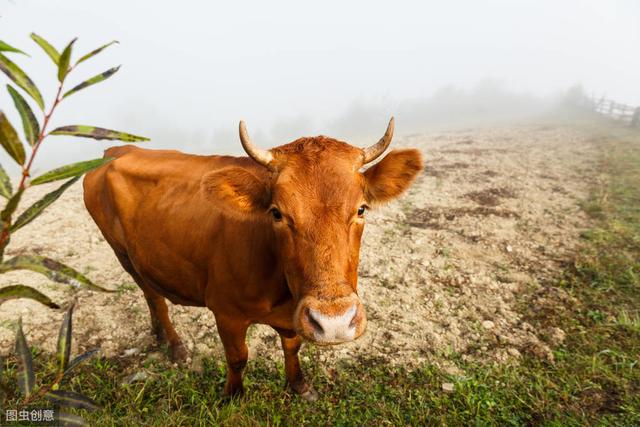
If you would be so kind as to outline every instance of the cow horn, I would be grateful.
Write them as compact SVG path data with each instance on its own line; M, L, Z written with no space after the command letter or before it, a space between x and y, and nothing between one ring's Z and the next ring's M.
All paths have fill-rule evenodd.
M248 135L244 121L240 121L239 127L239 131L241 143L246 153L253 159L258 163L264 166L269 167L272 160L273 160L273 156L270 151L261 149L253 144L250 139Z
M394 119L392 116L385 133L381 139L375 144L366 148L363 150L364 160L363 164L366 164L378 158L387 149L391 142L393 136L394 128Z

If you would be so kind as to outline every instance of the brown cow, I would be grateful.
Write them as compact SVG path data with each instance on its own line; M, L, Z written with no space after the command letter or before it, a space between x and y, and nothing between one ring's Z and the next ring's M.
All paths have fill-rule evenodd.
M145 150L132 146L112 147L104 155L117 158L107 165L89 173L84 180L84 200L87 208L124 268L142 289L150 309L152 328L158 339L168 341L173 359L184 359L186 352L169 318L165 297L176 304L207 307L214 313L219 334L225 350L228 368L224 393L231 396L243 391L241 374L247 362L246 330L253 323L269 324L279 333L284 351L287 386L307 398L315 398L315 392L304 380L297 355L303 339L320 344L335 344L357 339L366 329L365 310L357 295L357 274L360 244L366 209L400 196L422 169L421 154L415 149L392 150L382 161L361 173L360 168L382 155L392 140L393 118L380 142L364 150L325 136L301 139L267 151L254 146L247 135L244 123L240 123L240 140L249 157L187 155L176 151Z

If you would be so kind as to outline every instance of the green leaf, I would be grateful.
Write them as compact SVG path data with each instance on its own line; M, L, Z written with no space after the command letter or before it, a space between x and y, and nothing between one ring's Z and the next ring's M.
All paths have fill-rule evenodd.
M72 319L74 306L72 304L64 315L61 325L58 338L57 347L58 373L63 373L67 368L70 358L72 335Z
M70 427L82 427L86 426L86 424L81 416L73 414L66 412L60 411L58 414L58 420L61 426Z
M101 52L101 51L114 44L118 44L119 42L115 40L114 40L100 47L81 57L76 63L76 65L77 65L96 55Z
M8 119L2 111L0 111L0 143L10 156L20 165L24 164L26 157L24 147L19 138L14 128L11 124Z
M24 71L11 61L5 56L0 53L0 71L4 72L7 76L35 100L39 107L44 111L44 102L41 94L37 87Z
M45 209L59 198L64 192L68 188L76 182L77 182L80 177L76 177L64 183L64 184L57 189L47 194L24 211L20 215L12 225L10 229L12 233L16 231L29 223L39 216Z
M32 146L34 146L40 133L40 129L39 124L34 114L29 105L21 94L15 90L11 85L7 85L7 89L13 100L22 120L25 137L28 143Z
M58 64L58 80L62 83L66 77L69 71L69 67L72 50L73 44L76 42L77 38L74 38L65 48L60 56Z
M13 285L0 288L0 304L1 304L8 300L15 299L26 298L34 300L50 308L56 309L61 308L48 297L35 289L28 286L20 285Z
M31 33L30 37L39 45L52 60L57 67L59 62L60 54L54 47L43 38L35 33Z
M127 142L149 141L149 138L97 127L82 125L71 125L57 128L49 133L52 135L67 135L91 138L98 140L119 140Z
M93 411L100 409L100 408L94 401L83 395L72 391L52 390L45 394L46 398L62 406L88 410Z
M49 258L36 255L20 255L0 264L0 274L10 271L19 270L27 270L39 273L58 283L68 284L75 287L85 287L94 291L109 292L114 292L93 284L89 279L71 267Z
M7 199L11 197L13 191L11 181L8 175L2 166L0 164L0 194Z
M81 83L65 93L63 96L63 99L70 95L83 89L103 81L109 78L119 70L120 66L117 66L95 76Z
M66 178L80 176L85 173L101 166L113 160L112 156L107 158L99 158L75 163L63 166L50 171L32 180L30 185L38 185Z
M99 348L95 348L93 349L88 351L76 357L72 360L69 363L67 368L65 371L64 376L68 375L74 368L82 363L86 360L87 360L94 355L100 350Z
M15 350L18 361L18 384L21 391L24 396L27 397L31 394L35 386L35 376L33 368L33 364L32 355L25 338L22 327L22 319L20 318L18 322L18 325Z
M6 43L0 40L0 51L12 52L24 54L24 55L29 56L24 52L14 47L13 47Z
M7 202L4 209L0 213L0 220L4 223L10 220L11 217L15 212L21 199L24 189L21 189L12 196Z

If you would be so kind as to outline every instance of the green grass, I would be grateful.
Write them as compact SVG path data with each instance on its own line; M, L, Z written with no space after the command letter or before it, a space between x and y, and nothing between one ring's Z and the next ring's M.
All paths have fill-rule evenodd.
M553 285L567 290L578 302L567 307L527 313L527 320L536 327L559 326L568 333L564 343L555 350L553 363L525 354L520 365L484 365L463 363L459 355L451 354L451 360L466 374L453 377L428 364L412 369L389 367L380 361L362 356L331 370L318 361L312 347L303 351L312 361L304 364L308 377L321 395L319 402L307 403L285 392L282 364L259 360L250 361L245 376L246 396L229 402L221 400L225 364L216 360L205 361L203 374L173 368L165 361L98 359L81 369L66 387L90 396L104 407L103 411L84 415L91 425L277 425L557 425L640 425L640 256L640 133L618 128L591 128L593 143L597 144L601 157L595 170L592 195L584 204L584 209L593 219L593 227L583 235L584 246ZM7 360L2 384L7 393L7 407L16 406L15 361ZM145 381L127 385L121 384L128 374L144 368L151 376ZM456 389L450 393L443 391L442 383L452 382ZM523 295L522 308L528 307L528 295ZM51 363L44 354L37 359Z

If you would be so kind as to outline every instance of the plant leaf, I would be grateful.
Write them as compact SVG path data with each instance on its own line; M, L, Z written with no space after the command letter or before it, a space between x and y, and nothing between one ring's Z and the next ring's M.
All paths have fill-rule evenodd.
M114 40L96 49L81 57L76 63L76 65L77 65L96 55L101 52L101 51L114 44L118 44L119 42L115 40Z
M80 177L76 177L66 182L57 189L47 194L24 211L20 215L14 222L11 227L11 232L14 232L21 228L32 221L40 215L44 210L61 196L65 190L75 183Z
M18 136L14 128L11 124L8 119L2 111L0 111L0 143L10 156L20 165L24 164L26 157L24 147L20 141Z
M35 386L35 376L33 368L33 362L31 352L27 344L22 327L22 320L20 317L18 324L15 349L18 360L18 384L21 391L24 396L27 397L31 394Z
M40 129L39 124L31 108L22 95L11 86L7 84L7 89L13 100L22 120L25 137L28 143L32 146L34 146L40 133Z
M65 48L60 56L58 64L58 80L62 83L67 75L69 71L69 67L72 50L73 45L78 38L74 38Z
M57 347L58 373L63 373L66 369L68 365L70 357L72 336L72 321L74 304L72 304L64 315L61 325L58 338Z
M44 275L55 282L67 284L76 287L85 287L94 291L109 292L114 292L93 284L89 279L71 267L49 258L36 255L20 255L0 264L0 274L10 271L17 270L30 270Z
M113 157L108 157L106 158L99 158L75 163L63 166L47 172L31 181L31 185L38 185L54 181L71 177L77 177L89 171L99 167L113 160Z
M0 40L0 51L12 52L24 54L24 55L29 56L24 52Z
M57 67L60 57L60 53L49 43L43 38L35 33L31 33L30 37L40 46L51 59Z
M63 99L70 95L83 89L103 81L109 78L119 70L120 66L117 66L95 76L79 84L67 92L63 95Z
M16 210L20 201L22 195L24 191L24 188L15 193L7 202L4 209L0 213L0 218L2 221L4 223L10 220L11 217Z
M64 374L65 376L69 374L74 368L82 363L97 353L100 349L101 348L96 348L91 350L90 350L76 357L72 360L69 363L67 369L66 369Z
M6 57L0 53L0 70L4 73L21 88L34 99L40 108L44 111L44 102L41 94L37 87L24 71Z
M20 285L13 285L0 288L0 304L4 303L5 301L13 299L26 298L34 300L44 305L54 309L61 308L48 297L35 289L28 286Z
M61 426L80 427L86 426L86 424L81 416L80 416L66 412L60 411L58 414L58 420Z
M101 408L93 401L84 395L72 391L52 390L45 394L46 398L65 407L69 407L94 411Z
M0 194L7 199L11 197L13 191L11 181L8 175L2 166L0 164Z
M82 125L71 125L57 128L49 133L53 135L67 135L91 138L98 140L118 140L128 142L149 141L149 138L134 135L122 132L97 127Z

